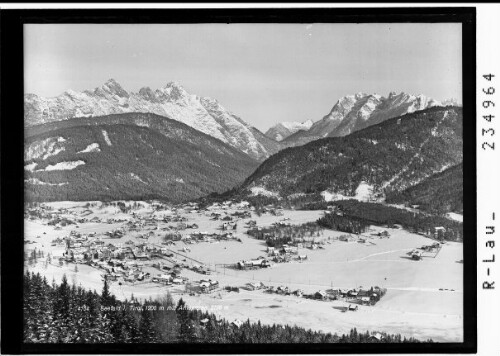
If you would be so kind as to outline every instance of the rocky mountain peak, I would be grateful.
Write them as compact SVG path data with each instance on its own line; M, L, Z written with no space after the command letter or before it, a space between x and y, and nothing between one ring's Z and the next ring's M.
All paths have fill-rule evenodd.
M167 84L156 91L157 97L158 97L171 102L184 102L188 99L189 95L187 91L177 82L172 81L167 83Z
M175 81L171 81L167 83L163 88L168 89L173 93L180 93L187 94L187 92L181 84Z
M440 102L421 94L417 96L403 92L398 93L393 91L386 97L376 94L369 94L362 92L344 96L337 100L330 112L320 120L316 121L308 130L294 135L287 141L287 145L292 146L301 145L321 137L335 137L348 135L363 128L380 123L390 118L421 110L435 106L442 106L444 105Z
M153 91L150 87L142 87L139 91L139 95L145 99L152 102L156 101L156 97L154 92Z
M104 83L105 84L98 89L100 89L104 92L107 93L121 97L128 98L129 96L128 92L124 90L120 84L115 80L111 78Z
M212 110L220 109L221 107L220 103L215 99L208 97L202 97L200 100L201 104L207 109L214 109Z
M75 91L71 89L69 89L65 91L64 94L70 97L73 97L77 95L78 93Z
M163 87L168 88L176 88L183 89L182 85L180 85L180 83L176 81L170 81Z
M367 94L362 92L359 92L355 94L354 97L357 100L361 99L367 96Z

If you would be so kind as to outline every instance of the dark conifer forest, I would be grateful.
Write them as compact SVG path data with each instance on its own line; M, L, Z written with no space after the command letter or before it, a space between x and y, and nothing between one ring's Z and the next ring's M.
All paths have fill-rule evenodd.
M407 189L399 193L395 192L387 196L386 203L403 203L411 205L418 205L421 210L436 214L441 214L449 212L463 213L463 164L461 163L432 176L418 184Z

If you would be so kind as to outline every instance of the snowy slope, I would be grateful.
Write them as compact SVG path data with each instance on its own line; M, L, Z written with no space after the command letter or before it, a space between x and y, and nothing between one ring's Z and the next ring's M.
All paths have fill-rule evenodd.
M254 134L255 129L227 110L215 100L210 98L203 98L190 94L178 83L172 82L154 91L148 87L141 88L138 93L128 92L121 87L115 80L111 79L100 87L82 92L77 92L69 90L57 97L46 98L31 94L25 95L25 124L29 126L81 117L98 116L117 113L138 112L148 112L168 117L186 124L195 129L218 139L246 153L253 158L264 159L276 151L269 152L269 144L267 149Z

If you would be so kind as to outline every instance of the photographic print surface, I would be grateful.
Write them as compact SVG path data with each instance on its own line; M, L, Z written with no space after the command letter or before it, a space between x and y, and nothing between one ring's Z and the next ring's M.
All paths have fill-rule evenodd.
M460 342L464 341L462 62L462 25L458 23L380 23L230 24L24 24L25 223L24 342L35 343L340 343Z

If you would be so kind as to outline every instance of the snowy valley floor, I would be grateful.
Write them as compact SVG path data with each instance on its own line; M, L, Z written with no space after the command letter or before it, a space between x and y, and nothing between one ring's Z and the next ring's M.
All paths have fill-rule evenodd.
M463 340L463 263L463 244L447 242L435 257L425 257L420 261L410 260L406 253L416 248L434 243L430 239L399 229L384 229L375 226L366 235L366 243L344 242L332 239L344 233L327 230L317 239L330 241L324 248L316 250L301 249L300 254L308 254L307 261L276 264L270 268L242 271L221 266L266 255L265 243L246 236L244 224L240 221L236 233L242 242L233 241L207 242L185 245L180 241L172 249L179 250L188 245L191 251L184 254L208 265L215 273L206 277L185 268L181 275L193 281L208 278L218 280L221 286L244 286L247 282L260 281L266 285L283 286L310 292L332 288L346 288L378 286L388 289L386 294L375 306L360 306L356 312L341 312L348 303L341 301L319 301L296 297L265 293L261 290L251 291L240 289L240 293L222 291L192 296L185 292L184 286L161 286L155 283L125 284L111 283L111 291L120 299L130 298L132 294L137 298L161 297L170 291L175 299L183 298L189 306L205 308L230 320L236 319L295 325L325 332L345 333L354 327L361 331L380 331L442 342L459 342ZM51 246L51 240L68 235L72 229L84 233L97 232L98 235L124 225L124 223L81 223L77 230L73 224L57 230L38 221L25 221L25 239L35 242L25 245L27 250L40 249L58 258L64 251L63 245ZM54 278L58 283L64 273L69 281L98 291L102 289L102 270L79 263L77 273L74 264L58 265L39 263L26 269L45 275L50 282ZM285 211L283 216L264 215L260 217L251 214L258 226L267 226L288 217L293 225L315 220L322 215L323 211ZM189 223L198 223L198 231L217 232L221 222L210 219L207 213L183 213ZM131 218L112 207L107 207L85 217L89 220L93 217L123 219ZM65 207L77 214L82 213L84 203L61 202L47 204L56 208ZM130 239L138 241L139 232L128 232L122 239L102 239L108 243L122 243ZM390 238L381 239L370 234L383 230L390 232ZM157 231L148 241L159 243L164 233ZM145 209L136 213L150 214L151 210ZM159 271L147 266L154 275ZM194 232L186 229L183 233Z

